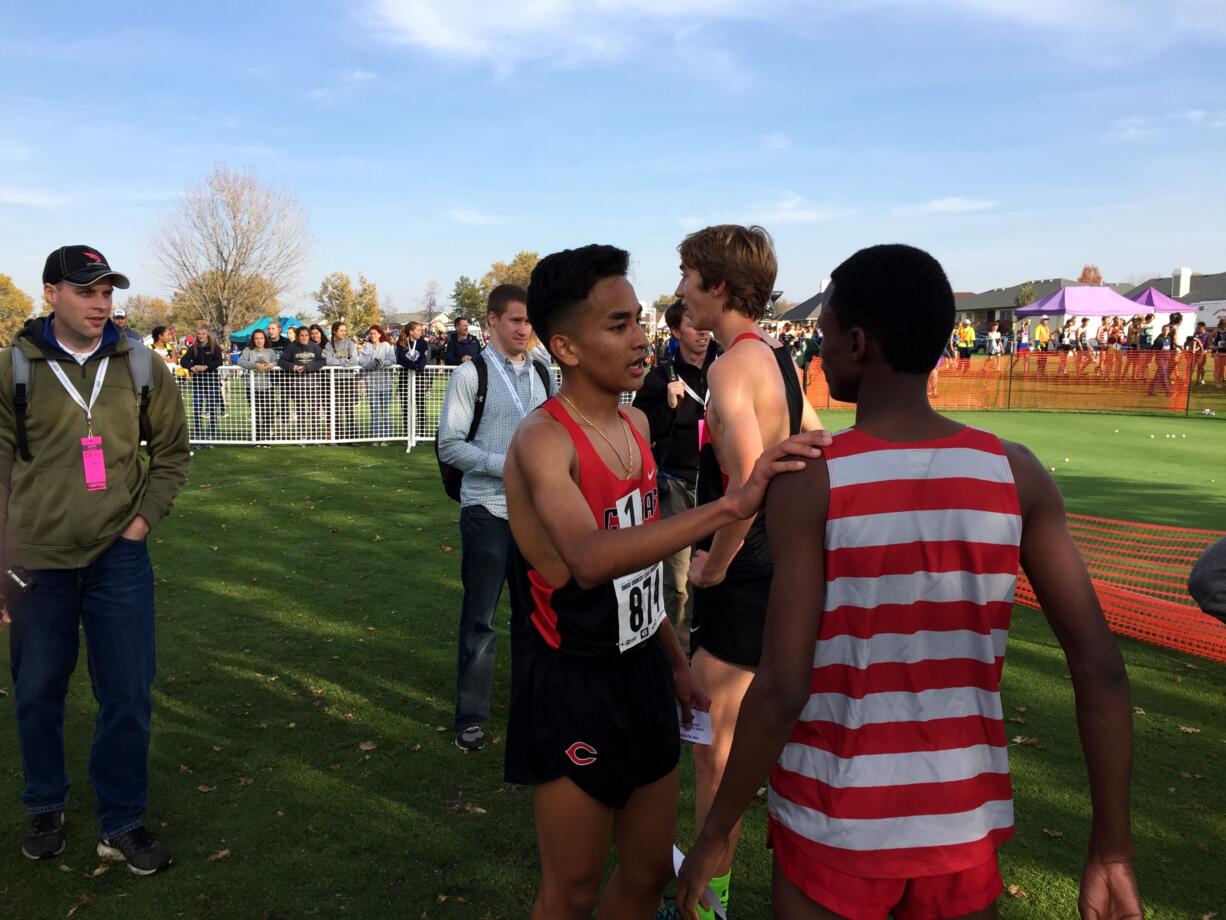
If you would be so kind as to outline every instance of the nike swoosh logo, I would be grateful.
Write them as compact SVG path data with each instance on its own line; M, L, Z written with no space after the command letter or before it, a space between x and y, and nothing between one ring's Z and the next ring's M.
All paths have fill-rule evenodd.
M655 478L656 472L654 469L648 476L649 481L650 480Z

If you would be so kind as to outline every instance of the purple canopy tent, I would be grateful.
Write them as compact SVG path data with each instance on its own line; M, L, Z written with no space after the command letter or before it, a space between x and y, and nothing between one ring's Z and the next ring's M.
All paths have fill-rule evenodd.
M1130 317L1136 314L1138 305L1108 287L1090 285L1066 286L1031 304L1016 310L1015 314L1017 318L1064 315L1081 317L1096 316L1117 316Z
M1185 313L1189 311L1189 306L1173 299L1157 290L1152 286L1137 294L1127 298L1139 305L1148 307L1154 314L1165 313Z

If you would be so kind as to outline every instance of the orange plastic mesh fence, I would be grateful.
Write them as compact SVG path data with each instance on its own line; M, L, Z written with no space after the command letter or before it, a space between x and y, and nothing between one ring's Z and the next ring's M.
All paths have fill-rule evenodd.
M1205 549L1224 535L1214 531L1152 525L1069 514L1070 529L1084 559L1110 627L1115 632L1154 644L1226 663L1226 625L1200 611L1188 593L1187 579L1193 564ZM1029 580L1022 573L1017 584L1016 602L1038 609L1039 605Z
M1226 390L1213 387L1213 367L1208 368L1204 384L1200 383L1202 370L1191 357L1160 352L1072 352L1026 353L989 358L977 357L968 362L948 359L929 379L930 399L935 408L946 410L985 410L1006 409L1084 411L1112 411L1166 415L1203 414L1226 418ZM817 410L849 407L830 398L819 357L813 359L805 374L806 395Z

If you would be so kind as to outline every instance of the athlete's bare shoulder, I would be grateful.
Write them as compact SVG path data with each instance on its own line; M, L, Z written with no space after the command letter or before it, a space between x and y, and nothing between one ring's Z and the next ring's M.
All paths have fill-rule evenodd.
M561 424L547 412L538 408L525 417L516 430L510 449L519 468L525 472L537 469L556 469L559 462L569 467L575 455L573 443L569 435Z
M1013 476L1023 517L1028 516L1029 510L1034 507L1037 503L1055 501L1063 504L1056 481L1031 450L1023 444L1000 439Z

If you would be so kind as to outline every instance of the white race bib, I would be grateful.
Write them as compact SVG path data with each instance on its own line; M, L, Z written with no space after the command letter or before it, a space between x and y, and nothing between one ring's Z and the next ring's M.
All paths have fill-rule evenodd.
M664 616L662 587L663 579L662 561L637 572L615 578L613 584L617 602L619 631L618 642L619 651L624 653L652 637ZM643 524L643 502L641 492L635 489L617 501L616 511L619 530Z

